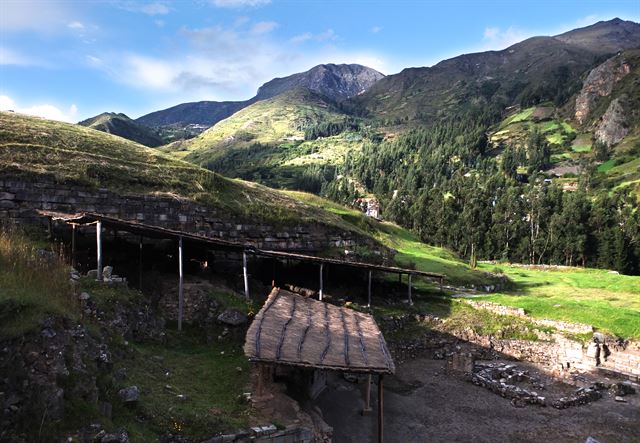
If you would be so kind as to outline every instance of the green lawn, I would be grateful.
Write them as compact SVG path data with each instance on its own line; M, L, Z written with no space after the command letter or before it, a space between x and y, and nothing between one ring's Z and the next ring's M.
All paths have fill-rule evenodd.
M516 290L488 296L481 299L511 306L522 307L531 315L535 317L589 324L603 331L629 338L640 338L640 277L620 275L604 270L573 268L566 270L543 271L503 266L483 265L481 267L488 270L500 269L516 284Z
M461 260L448 250L443 248L428 245L421 242L417 236L406 229L389 222L380 222L366 216L361 212L341 205L311 194L294 191L287 191L287 194L308 204L320 207L341 217L347 223L360 232L367 234L384 245L397 251L395 258L396 265L403 267L409 267L428 272L443 273L446 277L447 283L464 284L479 284L488 283L489 277L482 272L472 270L467 263ZM417 280L415 284L419 287L424 283ZM430 282L425 286L431 286Z
M603 163L597 168L598 172L607 172L613 168L614 168L616 164L616 160L615 159L611 159Z

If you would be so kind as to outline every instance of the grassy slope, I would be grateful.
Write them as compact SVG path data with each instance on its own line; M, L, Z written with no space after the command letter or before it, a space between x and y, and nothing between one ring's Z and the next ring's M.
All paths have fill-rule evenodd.
M348 226L336 215L305 204L278 191L253 183L229 179L186 162L174 159L154 150L116 136L79 126L6 112L0 112L0 173L3 177L48 178L60 183L72 183L97 188L105 187L118 192L143 195L152 194L181 196L224 211L240 219L273 222L281 224L318 223L349 230Z
M365 216L362 212L338 204L314 195L295 191L287 191L288 194L314 206L321 207L328 211L338 215L346 222L369 234L386 246L394 249L398 252L395 258L397 266L416 268L423 271L441 273L445 274L448 283L465 284L479 284L487 282L487 277L484 273L471 270L467 264L454 256L451 252L445 249L427 245L419 241L417 237L409 231L394 224L386 222L380 222Z
M219 122L196 138L166 146L161 149L180 157L185 157L190 161L197 164L207 163L224 155L231 150L246 148L257 143L267 145L277 144L304 139L304 127L323 121L338 121L343 118L342 114L314 93L303 89L295 89L269 99L259 101L239 111L228 118Z
M152 129L138 123L124 114L110 113L104 113L78 123L80 125L104 132L116 135L149 147L156 147L165 143Z
M598 329L625 337L640 338L640 281L638 277L620 275L604 270L573 268L543 271L497 265L517 286L514 291L489 296L485 298L506 305L521 307L535 317L569 321L593 325ZM490 265L481 265L482 269L495 270L496 266Z

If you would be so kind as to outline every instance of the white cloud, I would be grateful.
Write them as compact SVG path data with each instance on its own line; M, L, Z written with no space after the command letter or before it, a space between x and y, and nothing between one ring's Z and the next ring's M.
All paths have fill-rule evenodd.
M295 36L290 39L290 42L294 44L300 44L312 39L313 38L313 34L309 32L304 32L306 33L300 34Z
M140 6L140 11L146 14L151 15L164 15L170 13L170 8L162 3L151 3Z
M254 25L251 30L252 33L257 34L263 34L268 33L272 31L276 28L278 27L278 23L271 21L262 21L264 22L259 22Z
M514 27L510 27L504 30L498 27L486 27L483 36L483 50L499 50L504 49L527 38L531 37L536 34L529 31L522 30Z
M69 122L75 122L77 118L78 109L76 105L72 104L66 111L59 108L54 105L48 104L37 104L26 107L21 107L11 98L3 94L0 98L0 110L11 110L16 112L41 117L48 119Z
M71 7L76 2L54 2L33 0L9 1L5 0L1 2L0 13L0 28L4 32L17 32L28 31L47 34L57 32L66 29L68 24L75 21L74 12Z
M171 8L163 2L159 2L143 3L139 1L125 0L120 1L116 1L114 5L119 8L130 12L143 13L151 16L160 15L165 15L171 13Z
M271 0L212 0L212 2L215 6L225 8L233 8L252 7L256 7L265 5L271 3Z
M383 28L380 26L375 26L371 28L371 32L375 34L379 33Z
M78 21L71 21L67 26L68 28L76 30L84 30L85 28L84 24Z
M151 56L141 53L102 53L98 56L93 55L85 56L88 65L103 72L117 81L142 91L175 96L176 100L187 101L191 99L204 100L237 100L253 96L260 85L273 78L307 70L320 63L361 63L384 72L388 67L380 56L372 52L344 51L334 45L327 45L328 41L336 38L336 34L331 30L309 37L320 46L314 51L302 50L292 41L283 41L267 31L276 26L269 22L260 22L247 26L215 26L203 28L182 28L173 42L172 47L164 52L162 56Z
M39 65L41 66L45 65L45 64L36 60L31 57L24 55L13 50L5 47L0 47L0 65L28 66L35 66Z
M315 36L315 39L320 42L325 41L336 40L338 36L336 34L333 29L327 29L327 30Z
M15 101L13 100L9 97L4 95L0 95L0 110L6 111L9 110L14 110L16 106L15 105Z
M310 32L306 32L292 37L289 41L294 44L301 44L312 40L318 42L334 41L338 39L338 36L333 29L330 28L325 31L317 34L314 34Z

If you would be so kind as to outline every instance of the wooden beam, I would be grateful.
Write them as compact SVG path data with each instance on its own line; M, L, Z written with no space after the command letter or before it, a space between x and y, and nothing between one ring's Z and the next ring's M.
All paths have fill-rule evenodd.
M96 224L96 233L97 255L97 278L98 282L103 280L103 274L102 276L103 271L102 240L101 236L102 228L102 222L98 221Z
M320 271L319 275L320 279L319 300L322 301L323 299L323 269L324 263L321 263L320 266Z
M246 251L243 251L243 274L244 288L245 298L248 299L250 298L249 288L248 275L247 254Z
M143 271L143 237L141 234L139 237L139 286L138 290L142 291Z
M384 388L383 387L383 378L384 378L383 374L380 374L378 380L378 421L377 425L378 429L378 442L383 443L384 438L383 434L384 430L383 421L384 421L383 414L383 402L384 398L383 393Z
M72 228L71 249L71 265L75 270L76 264L76 224L71 224Z
M413 305L412 296L412 275L410 274L408 274L408 301L409 305Z
M365 389L365 404L362 413L362 415L366 415L370 413L372 410L370 400L371 392L372 376L370 372L367 377L367 385Z
M178 323L178 330L180 331L182 330L183 310L183 241L182 237L179 237L178 257L179 277L179 286Z
M369 270L368 275L368 303L367 307L369 308L371 307L372 287L372 270Z

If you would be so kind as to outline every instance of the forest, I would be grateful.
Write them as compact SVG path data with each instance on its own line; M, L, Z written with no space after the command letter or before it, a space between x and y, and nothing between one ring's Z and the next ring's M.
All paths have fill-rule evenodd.
M599 147L585 165L575 192L564 192L561 186L548 179L540 172L549 160L549 149L545 140L536 131L531 134L524 149L507 149L501 157L487 154L487 129L494 116L487 112L467 113L429 127L412 130L394 139L377 144L366 144L362 153L345 159L345 164L335 174L335 179L322 185L323 193L334 200L350 203L360 194L352 177L380 199L383 217L413 230L426 242L451 248L474 264L479 260L500 260L537 264L577 265L612 269L624 274L638 274L640 270L640 214L637 210L637 196L624 188L614 190L598 186L598 173L594 162L605 160L608 153L606 147ZM527 174L516 174L520 167L527 168Z

